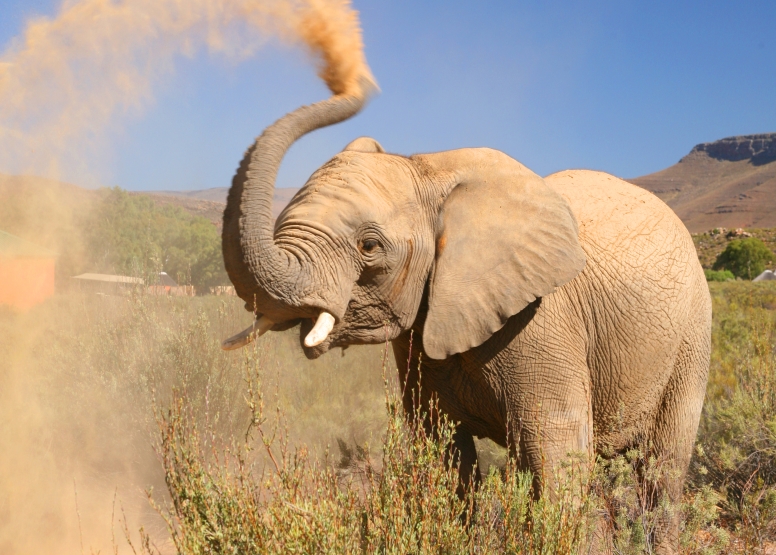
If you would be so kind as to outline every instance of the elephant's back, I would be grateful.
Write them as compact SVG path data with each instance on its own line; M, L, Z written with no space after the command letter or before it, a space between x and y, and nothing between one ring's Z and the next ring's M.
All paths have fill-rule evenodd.
M617 272L617 281L630 281L641 283L652 278L669 281L672 288L682 288L683 284L689 285L702 272L691 236L682 222L666 204L650 192L606 173L586 170L568 170L553 174L545 178L546 183L562 195L570 205L578 223L580 242L588 257L588 264L608 272Z

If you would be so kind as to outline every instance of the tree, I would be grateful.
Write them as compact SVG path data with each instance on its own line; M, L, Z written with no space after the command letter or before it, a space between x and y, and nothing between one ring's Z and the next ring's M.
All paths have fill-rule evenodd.
M180 284L192 284L201 292L206 292L210 286L229 284L224 267L218 230L209 220L198 216L193 216L176 206L158 206L148 197L130 194L118 188L100 190L101 198L94 210L84 223L84 231L89 247L89 266L92 270L141 276L147 279L161 271L165 271Z
M765 270L767 265L773 265L776 257L761 240L754 237L731 241L724 250L717 258L713 266L713 270L726 270L743 279L752 280Z

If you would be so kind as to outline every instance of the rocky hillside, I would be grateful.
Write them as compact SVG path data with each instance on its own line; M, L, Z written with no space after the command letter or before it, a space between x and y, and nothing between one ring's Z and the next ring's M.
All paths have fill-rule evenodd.
M670 205L692 232L702 232L716 227L737 228L763 228L776 226L776 133L725 138L714 142L699 144L675 165L655 173L628 180L653 192Z
M762 240L770 250L776 253L776 228L752 229L745 229L729 230L725 228L715 228L705 232L691 234L702 266L707 269L711 269L716 259L719 255L727 246L730 241L748 237L754 237Z

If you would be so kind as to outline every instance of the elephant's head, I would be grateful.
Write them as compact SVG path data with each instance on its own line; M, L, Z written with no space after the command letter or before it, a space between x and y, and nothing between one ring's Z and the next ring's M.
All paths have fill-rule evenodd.
M223 343L226 348L237 348L269 329L285 329L300 322L305 354L313 358L336 346L385 342L413 326L423 305L423 346L429 357L441 359L481 344L528 304L572 279L584 267L585 259L578 242L576 221L567 203L538 176L503 153L488 149L467 149L408 157L386 153L372 138L358 138L312 175L271 227L271 206L275 176L282 156L294 140L313 129L349 118L361 108L364 97L337 97L293 112L269 127L247 153L233 181L224 217L223 246L226 268L238 294L258 317L253 327Z

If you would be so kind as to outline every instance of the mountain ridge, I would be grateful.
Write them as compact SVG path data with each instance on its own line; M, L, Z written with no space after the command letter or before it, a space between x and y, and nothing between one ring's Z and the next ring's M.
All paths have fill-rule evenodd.
M674 210L691 232L699 232L718 227L737 228L741 227L758 228L776 227L776 132L722 138L717 141L698 144L676 164L654 173L627 180L654 193Z
M776 227L776 132L729 137L696 145L674 165L654 173L626 180L656 194L673 209L691 232L696 233L717 227L738 228L765 228ZM46 200L46 206L56 206L62 199L66 204L89 205L94 192L76 185L32 176L14 176L0 174L0 199L4 200L0 210L0 227L25 214L34 221L37 209L32 207L26 199ZM132 191L131 194L150 196L159 205L175 205L192 214L205 217L220 228L228 190L227 186L206 189L182 191ZM273 205L273 217L277 217L298 190L294 188L279 188L274 190Z

